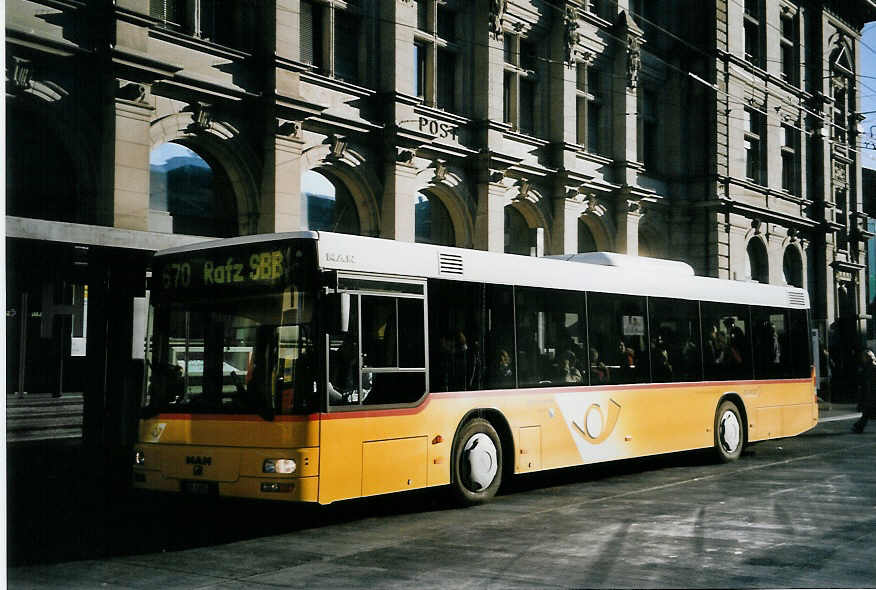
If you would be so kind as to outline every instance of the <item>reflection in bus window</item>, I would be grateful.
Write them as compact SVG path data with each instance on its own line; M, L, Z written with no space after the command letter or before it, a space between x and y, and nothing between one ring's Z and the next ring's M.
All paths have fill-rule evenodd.
M484 337L486 342L484 347L486 363L485 388L490 389L512 388L516 386L516 373L513 361L515 352L514 339L514 327L513 320L514 316L512 287L504 285L487 285L485 297Z
M474 390L483 389L484 360L483 356L482 315L484 284L441 280L430 280L429 285L430 390L438 392Z
M702 377L699 318L699 310L697 302L662 298L649 298L649 321L651 336L652 382L686 381L699 381Z
M426 390L425 367L424 304L421 298L361 295L351 294L349 324L346 331L329 332L329 380L328 387L329 401L332 405L391 404L411 403L420 399ZM402 331L397 330L400 325L405 327ZM358 349L361 341L361 355Z
M752 307L751 311L755 378L759 379L768 378L781 378L791 376L791 366L788 341L788 334L785 310L756 307Z
M587 372L586 337L584 308L585 298L583 293L531 288L518 288L515 293L518 351L519 387L530 387L584 384Z
M650 379L647 324L645 320L645 297L597 293L590 293L588 297L589 337L590 345L607 368L606 383L633 383L646 382Z
M329 365L328 376L329 380L328 385L329 402L333 405L356 404L360 403L359 356L358 352L359 342L359 299L358 295L351 295L350 300L349 323L341 329L330 331L328 337L329 346L328 361Z
M162 306L153 319L154 331L147 357L147 389L150 407L160 411L202 411L225 412L254 411L272 413L288 413L310 409L307 393L313 388L311 360L312 338L308 324L285 324L283 318L283 296L277 295L232 298L221 302L204 301Z
M752 378L751 352L748 316L748 308L744 305L704 302L702 306L703 356L705 380L736 380Z

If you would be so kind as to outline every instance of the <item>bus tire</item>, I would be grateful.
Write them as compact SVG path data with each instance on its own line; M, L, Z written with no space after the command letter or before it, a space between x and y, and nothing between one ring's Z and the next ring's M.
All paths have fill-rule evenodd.
M729 400L724 400L718 407L715 415L714 428L714 446L716 455L719 461L724 463L735 461L740 457L745 439L745 429L739 408L735 403Z
M453 447L451 482L455 499L463 505L469 506L483 503L494 497L502 482L503 466L503 458L501 442L497 432L489 421L479 418L475 418L465 423L455 437Z

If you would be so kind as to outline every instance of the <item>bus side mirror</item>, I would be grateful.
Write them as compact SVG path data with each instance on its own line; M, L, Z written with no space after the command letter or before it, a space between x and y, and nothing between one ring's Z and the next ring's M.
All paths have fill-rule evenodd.
M331 331L345 333L349 332L351 298L349 293L329 293L327 301L327 315L328 313L327 323Z

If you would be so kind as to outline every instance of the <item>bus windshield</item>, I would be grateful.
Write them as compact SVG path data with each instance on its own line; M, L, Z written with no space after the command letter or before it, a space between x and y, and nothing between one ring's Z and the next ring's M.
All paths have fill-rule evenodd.
M235 251L223 251L219 253L156 262L156 271L161 280L155 289L151 309L144 405L153 414L161 412L206 413L253 413L271 420L275 414L308 413L318 409L314 383L313 289L308 286L312 275L300 267L294 281L290 272L276 271L270 280L256 281L253 272L261 272L258 267L261 254ZM221 259L233 268L236 258L254 259L255 268L240 284L218 285L209 276L217 266L210 260ZM295 256L288 249L277 257L276 269L280 269L282 261Z

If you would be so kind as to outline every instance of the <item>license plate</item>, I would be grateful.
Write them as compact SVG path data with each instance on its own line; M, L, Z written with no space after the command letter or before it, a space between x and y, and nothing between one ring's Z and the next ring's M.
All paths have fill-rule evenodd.
M216 484L211 482L195 481L182 481L182 491L187 494L198 495L211 495L217 493Z

